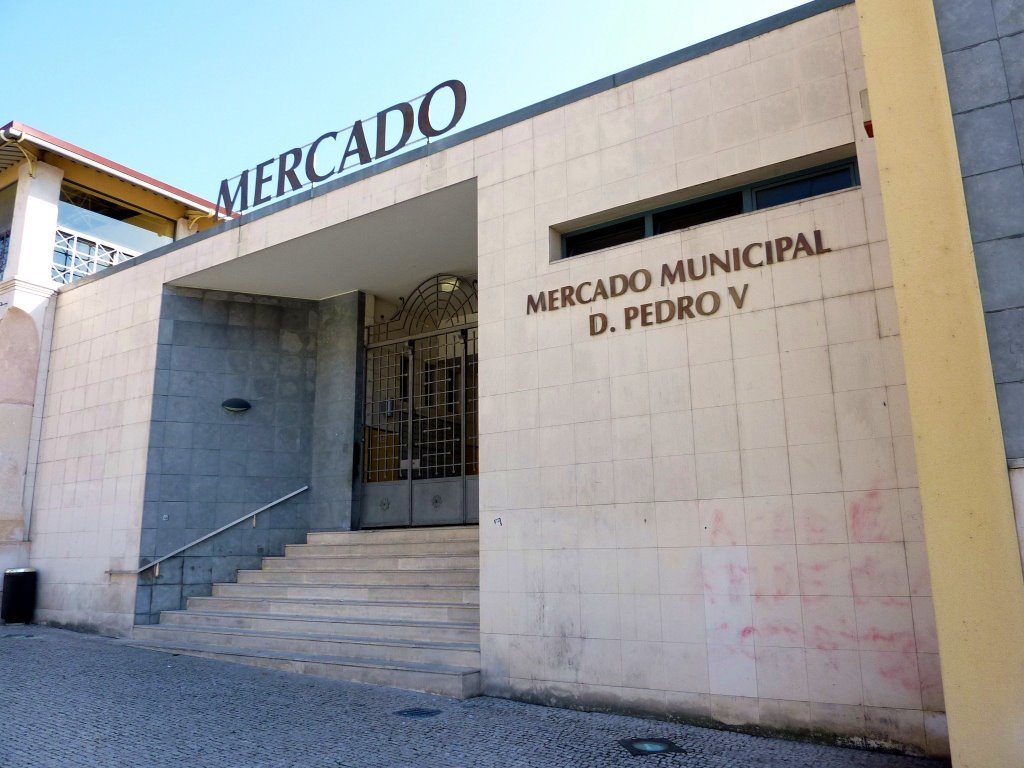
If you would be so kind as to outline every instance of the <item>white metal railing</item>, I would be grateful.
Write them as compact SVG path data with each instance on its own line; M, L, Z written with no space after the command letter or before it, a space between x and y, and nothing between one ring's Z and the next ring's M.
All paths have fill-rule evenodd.
M134 570L111 570L106 573L113 574L140 574L152 568L155 576L159 576L159 565L164 561L176 556L189 549L251 518L254 526L256 522L256 515L280 504L295 496L308 490L309 485L302 487L251 512L165 555Z
M83 234L62 226L56 229L51 276L55 282L67 284L100 271L107 267L127 261L141 254L140 253L112 243L105 242L93 236Z

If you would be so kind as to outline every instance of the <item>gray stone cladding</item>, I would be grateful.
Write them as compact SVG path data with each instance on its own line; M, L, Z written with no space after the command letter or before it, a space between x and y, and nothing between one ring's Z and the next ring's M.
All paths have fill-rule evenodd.
M316 302L195 290L166 288L162 298L154 398L141 536L140 564L158 558L310 482L312 458L312 423L315 389L318 318ZM284 544L302 542L308 527L309 496L306 492L258 516L256 527L247 521L163 563L156 578L150 570L140 575L136 601L136 625L157 622L160 611L181 609L189 596L208 595L214 582L233 581L239 568L259 568L262 556L283 554ZM220 404L232 396L250 401L252 409L244 413L228 413Z
M313 433L312 495L309 524L312 531L353 530L358 524L358 487L363 395L362 388L364 295L358 291L319 301L318 360L316 374L316 400L314 408Z
M511 766L520 768L636 766L640 768L690 767L695 768L948 768L948 762L780 740L617 715L588 713L485 697L463 701L409 691L337 681L131 647L106 639L46 627L0 627L0 666L4 671L4 695L0 697L0 764L6 768L143 767L158 768L457 768ZM645 757L632 757L617 741L637 737L672 739L684 752ZM414 707L438 711L435 716L412 720L394 713Z
M1024 4L1019 0L934 0L987 328L1007 458L1024 458L1024 238L1024 91Z

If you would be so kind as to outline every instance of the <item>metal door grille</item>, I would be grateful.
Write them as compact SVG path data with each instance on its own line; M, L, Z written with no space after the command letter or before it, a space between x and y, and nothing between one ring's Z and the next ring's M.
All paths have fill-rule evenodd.
M475 522L478 518L476 477L479 470L478 449L476 294L473 282L457 276L439 275L421 284L402 305L394 317L367 329L363 442L362 527Z

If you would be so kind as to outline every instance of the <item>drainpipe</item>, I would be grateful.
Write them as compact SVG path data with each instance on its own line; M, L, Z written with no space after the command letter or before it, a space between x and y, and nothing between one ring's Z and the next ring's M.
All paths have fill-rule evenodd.
M31 541L31 525L42 423L55 314L58 294L56 292L48 299L41 336L39 363L31 426L29 448L22 497L22 503L24 516L23 541Z

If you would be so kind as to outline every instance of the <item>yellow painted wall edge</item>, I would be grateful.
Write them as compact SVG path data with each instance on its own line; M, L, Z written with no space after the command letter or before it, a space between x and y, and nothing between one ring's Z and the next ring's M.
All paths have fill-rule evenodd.
M918 468L953 762L959 768L1017 768L1024 765L1024 587L990 357L935 16L931 0L858 0L857 6L880 174Z

